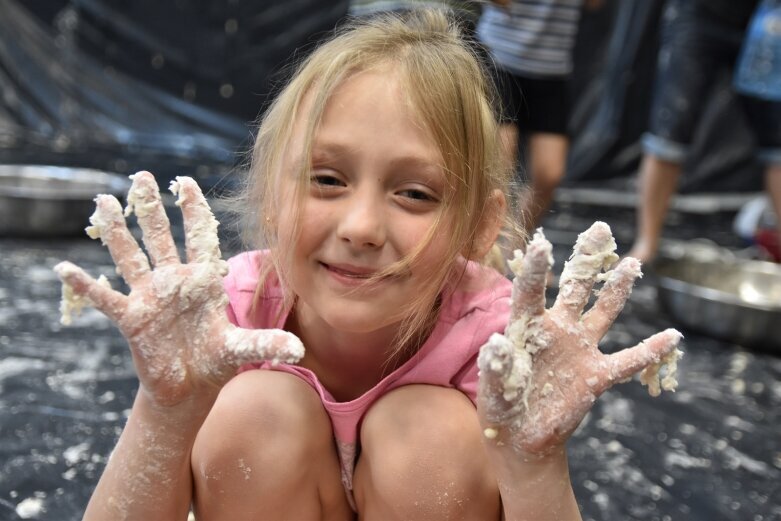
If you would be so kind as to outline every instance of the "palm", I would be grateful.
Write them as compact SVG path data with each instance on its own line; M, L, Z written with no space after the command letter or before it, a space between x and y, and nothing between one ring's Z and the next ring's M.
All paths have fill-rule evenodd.
M656 335L639 345L612 355L599 352L598 344L624 305L634 280L640 273L636 259L624 259L607 277L598 299L590 310L583 312L595 283L601 272L615 261L614 242L608 226L598 222L579 237L575 250L562 275L558 298L551 309L545 309L545 281L550 270L551 246L540 234L528 245L526 256L516 262L511 320L504 335L494 335L482 349L479 361L481 370L479 407L482 424L522 453L543 454L563 444L581 421L599 395L615 383L626 379L643 368L669 360L677 355L676 346L681 335L672 329Z
M218 373L220 352L224 347L221 332L229 326L224 310L214 305L219 299L222 284L220 274L206 263L193 265L164 266L147 275L137 282L128 297L126 311L118 321L121 330L128 341L140 379L152 394L176 401L193 390L194 385L215 385L220 383L222 375ZM208 291L195 292L189 287L188 282L201 277ZM165 284L166 291L159 290ZM159 345L164 348L155 349Z
M136 174L128 199L130 211L135 207L149 258L142 251L128 230L118 201L110 196L97 196L97 208L87 232L94 237L100 237L107 246L120 272L130 287L130 295L124 295L93 279L79 268L69 263L62 263L55 268L66 286L79 298L85 298L116 322L128 341L142 388L162 405L173 405L196 393L216 390L234 374L237 367L246 362L268 359L294 362L303 355L303 347L293 335L280 331L238 329L229 323L225 310L227 300L221 279L227 272L227 264L221 259L216 231L217 223L197 185L190 178L178 178L179 202L184 216L188 263L182 264L179 260L155 181L150 173ZM155 267L151 269L149 259Z
M544 318L544 328L551 332L556 341L538 356L534 365L534 380L538 383L530 389L528 402L529 406L523 414L516 412L513 424L514 436L523 440L529 449L540 449L551 443L558 444L566 440L591 407L597 393L596 385L604 380L600 371L600 366L604 367L604 358L595 345L585 341L584 327L580 324L572 324L568 327L559 325L549 317Z

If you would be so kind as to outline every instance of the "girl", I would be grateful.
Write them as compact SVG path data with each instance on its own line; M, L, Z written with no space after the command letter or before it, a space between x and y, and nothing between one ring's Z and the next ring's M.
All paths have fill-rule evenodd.
M626 258L609 274L597 304L581 316L595 280L615 258L610 228L599 222L581 236L561 278L560 298L546 311L544 292L552 246L539 233L512 265L517 274L511 302L511 283L494 270L480 265L502 229L511 227L506 201L510 168L501 162L491 95L477 61L442 12L424 11L399 17L380 18L346 29L311 55L265 115L257 136L247 201L266 248L221 261L214 218L194 181L180 177L172 186L184 216L188 263L180 263L154 179L145 171L134 176L127 213L134 211L144 235L145 255L129 233L118 201L99 195L89 234L103 240L132 291L121 295L67 262L55 267L65 284L66 306L89 301L118 323L130 346L141 384L127 425L88 506L85 519L185 519L192 505L197 519L391 520L396 519L580 519L568 474L564 444L597 396L611 385L674 354L680 335L671 329L619 354L603 356L596 345L620 310L640 269L638 262Z

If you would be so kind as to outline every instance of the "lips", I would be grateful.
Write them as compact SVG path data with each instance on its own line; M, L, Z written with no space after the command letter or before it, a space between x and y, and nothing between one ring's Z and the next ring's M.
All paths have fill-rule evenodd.
M321 265L325 267L328 271L341 276L353 279L368 279L377 271L369 268L363 268L350 265L321 263Z

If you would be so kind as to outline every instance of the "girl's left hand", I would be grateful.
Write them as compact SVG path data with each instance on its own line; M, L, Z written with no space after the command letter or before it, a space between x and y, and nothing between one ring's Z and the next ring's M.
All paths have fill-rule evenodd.
M673 371L681 352L676 349L682 335L673 328L656 334L634 347L609 355L599 352L598 344L625 304L635 279L641 274L639 261L626 257L613 269L603 274L617 259L614 240L608 225L598 222L578 237L572 257L565 265L560 281L558 298L550 309L545 308L545 286L552 263L551 244L538 232L528 246L525 256L510 263L515 273L511 318L504 335L495 334L481 349L478 361L480 372L478 409L485 436L525 457L541 457L561 448L600 395L614 384L628 379L643 368L652 394L658 391L658 370L661 364L668 364L668 375L662 383L664 388L674 388ZM584 314L595 281L606 280L594 305Z

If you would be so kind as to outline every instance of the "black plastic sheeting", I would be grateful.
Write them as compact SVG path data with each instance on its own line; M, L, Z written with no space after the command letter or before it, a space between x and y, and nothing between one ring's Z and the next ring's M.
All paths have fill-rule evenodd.
M290 1L179 0L168 2L137 0L130 2L95 0L42 0L23 4L14 0L0 0L0 153L0 163L44 163L99 168L128 174L142 168L153 169L162 178L188 173L205 182L240 163L249 143L252 125L295 58L302 55L346 15L347 1L294 0Z
M584 521L779 521L781 515L781 360L777 353L762 352L683 329L685 355L679 364L679 390L652 398L637 381L617 386L601 396L568 443L571 479ZM95 276L104 274L118 290L126 291L105 248L88 238L43 240L0 238L0 520L78 521L127 419L138 384L125 340L105 317L90 307L67 329L59 323L60 284L51 267L63 259L73 261ZM546 235L554 244L555 272L560 274L577 234L598 218L611 224L621 251L633 240L632 211L583 205L556 208L544 222ZM675 323L658 309L653 277L647 276L637 282L627 305L601 345L604 352L615 352ZM673 210L671 217L681 224L671 229L673 238L685 240L706 234L721 245L734 246L735 236L729 232L730 214L682 217ZM183 233L180 210L169 208L175 238L181 244ZM223 245L235 242L226 229L221 228Z
M152 168L161 179L183 174L194 176L207 186L241 163L250 144L252 124L285 76L290 65L330 31L347 12L347 1L289 0L175 0L171 2L102 0L0 0L0 163L45 163L99 168L123 173ZM576 50L576 67L573 89L576 100L571 122L573 143L567 182L576 183L629 176L635 172L640 156L639 137L646 125L656 58L657 32L663 0L606 0L602 9L584 14ZM756 190L762 185L749 131L729 88L730 80L727 76L714 89L682 181L681 191Z

